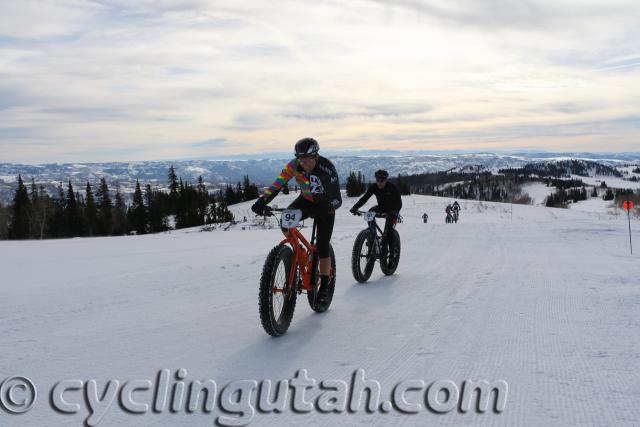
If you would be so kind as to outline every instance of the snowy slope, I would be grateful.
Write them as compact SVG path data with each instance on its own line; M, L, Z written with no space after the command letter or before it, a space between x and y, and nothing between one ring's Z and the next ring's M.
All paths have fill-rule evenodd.
M636 181L636 182L610 176L606 176L586 177L576 175L572 175L571 178L574 179L578 179L582 180L585 184L599 186L603 181L606 182L607 186L613 188L628 189L640 189L640 182Z
M526 193L531 197L533 201L532 203L536 205L544 205L545 203L546 197L553 193L555 191L555 187L549 187L542 183L537 182L523 185L522 189L524 193Z
M625 218L598 212L556 209L463 201L460 224L444 225L444 207L452 200L422 196L404 198L404 222L398 227L402 240L402 259L396 275L384 278L377 267L368 284L355 283L349 265L353 240L364 223L346 211L356 199L347 199L337 218L333 241L337 256L337 289L330 311L315 315L301 297L289 333L273 340L260 327L257 306L257 286L265 256L280 237L279 230L242 230L238 225L227 231L200 232L192 229L157 235L0 243L0 358L3 377L22 374L34 380L40 391L35 407L27 414L9 417L0 408L0 425L80 426L88 414L84 406L77 415L62 415L49 408L47 393L55 383L63 379L108 380L154 379L160 369L188 369L188 379L215 379L219 386L238 379L291 379L298 369L306 369L314 379L349 379L356 369L365 368L367 378L379 380L385 397L397 382L407 379L438 380L505 380L510 387L505 411L499 414L452 411L440 416L424 410L416 414L294 414L290 409L281 414L257 414L250 425L265 426L402 426L425 425L637 425L640 402L640 289L640 255L630 256ZM99 425L211 426L218 414L161 413L133 416L113 406ZM232 206L237 216L249 213L249 204ZM78 391L64 395L71 401L83 402ZM278 197L275 202L283 206L296 195ZM431 217L427 226L419 218L425 210Z

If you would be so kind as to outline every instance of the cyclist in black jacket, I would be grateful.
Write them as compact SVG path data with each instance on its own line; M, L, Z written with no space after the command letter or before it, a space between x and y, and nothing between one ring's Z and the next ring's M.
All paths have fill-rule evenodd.
M385 228L384 231L387 237L389 245L389 254L392 260L395 255L395 235L393 232L393 226L396 221L402 206L401 194L397 187L392 183L388 181L389 173L385 170L379 170L375 172L376 183L370 185L367 191L354 206L350 210L351 214L356 214L356 211L370 199L372 195L376 195L377 205L368 210L386 214Z

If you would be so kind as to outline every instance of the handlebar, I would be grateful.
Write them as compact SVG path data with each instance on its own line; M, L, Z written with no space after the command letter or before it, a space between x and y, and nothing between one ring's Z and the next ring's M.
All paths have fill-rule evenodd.
M385 213L376 212L376 218L387 218L387 214ZM363 211L357 210L355 213L355 215L361 216L363 214L369 212L367 211ZM402 217L399 213L395 214L397 215L398 222L402 222Z

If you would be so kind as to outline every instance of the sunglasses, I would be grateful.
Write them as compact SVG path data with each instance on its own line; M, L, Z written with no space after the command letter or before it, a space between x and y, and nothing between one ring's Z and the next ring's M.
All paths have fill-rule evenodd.
M300 155L296 157L302 161L306 160L315 159L315 155Z
M387 180L387 178L376 178L376 181L379 182L383 182Z

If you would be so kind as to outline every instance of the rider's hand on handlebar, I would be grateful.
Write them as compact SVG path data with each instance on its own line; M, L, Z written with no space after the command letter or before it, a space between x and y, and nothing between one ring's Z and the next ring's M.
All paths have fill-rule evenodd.
M265 200L261 197L256 200L256 202L252 205L251 210L257 215L262 216L266 216L271 214L271 210L266 204Z

